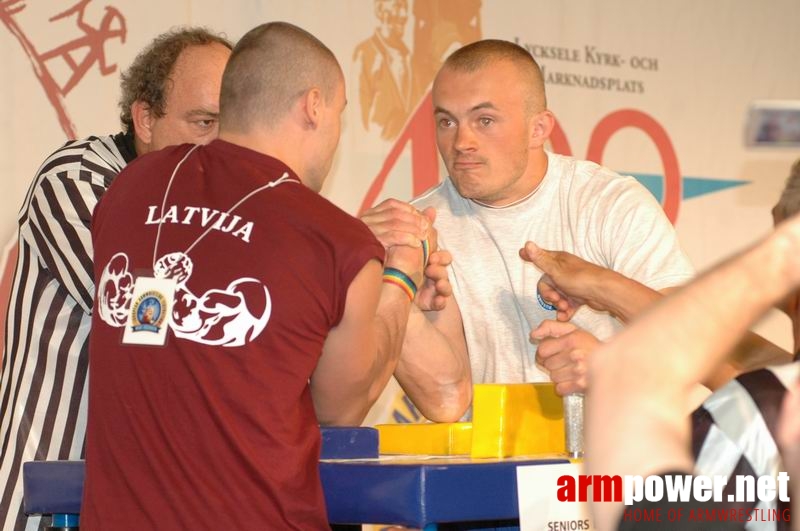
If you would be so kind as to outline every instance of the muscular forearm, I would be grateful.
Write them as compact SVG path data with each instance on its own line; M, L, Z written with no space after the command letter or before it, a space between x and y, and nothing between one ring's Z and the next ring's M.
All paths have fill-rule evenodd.
M465 412L471 401L471 372L465 344L450 340L430 320L436 321L438 312L422 312L414 306L409 316L406 335L403 342L402 353L395 372L396 378L414 404L427 419L440 422L452 422L458 420Z
M408 321L409 307L414 307L406 296L396 286L384 284L373 324L377 344L375 361L370 379L371 383L368 395L370 408L379 397L397 367L400 358Z
M654 303L662 298L663 294L612 270L604 269L593 286L591 297L591 305L596 308L604 309L623 322L628 322Z
M372 405L377 399L394 371L401 352L411 301L409 294L414 290L410 283L418 283L422 277L422 255L417 249L399 248L388 252L384 268L376 259L367 263L351 282L347 292L344 314L338 325L329 332L320 358L311 380L313 396L318 419L322 425L359 425ZM389 266L396 270L387 274Z

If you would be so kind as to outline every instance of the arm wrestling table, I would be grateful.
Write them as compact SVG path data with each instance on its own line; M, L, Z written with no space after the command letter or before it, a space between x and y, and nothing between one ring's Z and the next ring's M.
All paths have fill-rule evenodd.
M467 457L377 456L376 432L368 428L348 429L323 429L322 459L319 465L329 519L333 524L391 524L435 530L438 523L473 522L518 519L516 468L520 466L568 463L567 459L514 458L502 459L471 459ZM55 525L76 525L80 508L84 469L83 461L41 461L24 463L23 470L25 507L28 514L53 514Z

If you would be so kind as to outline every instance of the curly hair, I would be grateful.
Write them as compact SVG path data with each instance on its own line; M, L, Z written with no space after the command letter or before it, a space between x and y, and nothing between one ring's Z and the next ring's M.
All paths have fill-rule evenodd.
M141 101L147 104L157 117L163 116L165 111L166 87L175 63L183 50L190 46L218 43L232 50L232 44L227 39L204 28L189 27L173 29L156 37L146 48L139 53L132 64L121 76L120 119L126 134L134 131L131 107L134 102Z

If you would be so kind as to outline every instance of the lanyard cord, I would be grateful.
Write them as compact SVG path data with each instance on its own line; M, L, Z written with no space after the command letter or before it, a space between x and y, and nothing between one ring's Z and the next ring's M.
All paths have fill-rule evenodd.
M161 207L161 214L158 225L156 238L154 243L153 258L152 264L155 271L157 253L163 222L164 211L168 194L174 179L180 167L199 146L195 144L178 163L173 171L164 194ZM299 182L290 178L288 172L284 172L280 178L254 189L243 197L225 212L225 216L229 215L237 208L247 200L259 192L277 186L286 182ZM209 226L182 254L186 255L214 228L214 224L210 224Z

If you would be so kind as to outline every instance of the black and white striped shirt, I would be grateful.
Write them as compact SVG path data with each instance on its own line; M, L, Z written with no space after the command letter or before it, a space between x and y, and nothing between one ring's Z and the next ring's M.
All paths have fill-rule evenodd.
M800 363L796 362L786 365L767 368L743 374L713 393L692 415L692 450L696 460L695 473L710 476L725 476L729 478L723 496L723 500L735 492L735 475L760 477L768 475L776 478L783 467L775 433L783 399L786 391L800 375ZM773 501L756 503L730 502L731 509L788 509L788 504ZM790 529L791 523L782 520L765 522L753 520L747 523L746 529L780 530Z
M27 194L19 215L18 254L7 317L0 389L0 527L4 531L40 528L40 518L26 519L23 513L21 467L27 460L82 459L86 426L88 339L94 293L90 221L95 205L121 169L135 157L132 137L119 134L70 142L52 154L41 166Z

